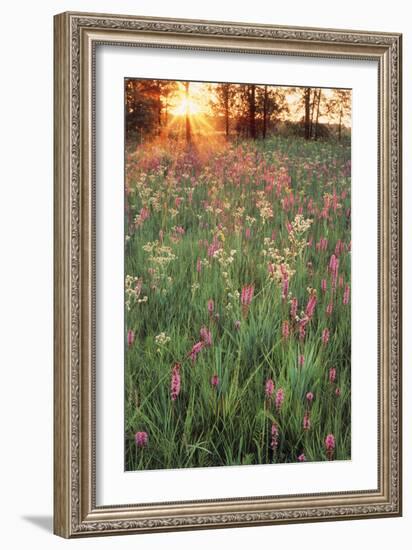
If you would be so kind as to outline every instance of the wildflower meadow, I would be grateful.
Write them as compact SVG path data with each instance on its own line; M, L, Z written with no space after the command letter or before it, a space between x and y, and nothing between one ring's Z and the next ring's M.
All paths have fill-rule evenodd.
M133 470L249 465L351 459L351 171L350 126L343 118L349 109L337 92L308 89L280 89L234 85L226 91L207 85L189 88L187 83L171 83L167 89L156 88L154 81L143 81L126 89L125 265L125 468Z

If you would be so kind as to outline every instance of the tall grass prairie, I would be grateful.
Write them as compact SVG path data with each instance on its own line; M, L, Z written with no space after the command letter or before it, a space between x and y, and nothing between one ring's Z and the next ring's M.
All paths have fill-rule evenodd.
M263 139L208 139L207 135L188 144L171 138L128 143L126 151L125 230L125 466L127 470L145 470L350 459L351 453L351 212L350 145L347 141L271 135Z

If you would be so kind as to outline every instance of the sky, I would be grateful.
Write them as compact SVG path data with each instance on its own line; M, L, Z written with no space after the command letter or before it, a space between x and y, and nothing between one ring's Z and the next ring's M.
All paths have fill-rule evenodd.
M189 101L186 100L184 83L179 81L179 89L169 98L168 105L168 109L171 114L175 116L182 116L186 114L187 107L192 117L201 116L209 116L212 114L211 105L216 99L213 89L215 84L196 82L191 82L189 90ZM276 88L287 90L286 99L289 106L289 114L286 118L293 121L301 120L304 111L299 106L299 101L301 100L302 88L298 88L294 89L286 87L277 87ZM338 117L333 117L333 119L326 115L322 115L322 104L319 119L319 123L338 123ZM322 97L330 100L334 93L334 89L322 88ZM346 127L351 127L351 115L350 111L343 117L342 124Z

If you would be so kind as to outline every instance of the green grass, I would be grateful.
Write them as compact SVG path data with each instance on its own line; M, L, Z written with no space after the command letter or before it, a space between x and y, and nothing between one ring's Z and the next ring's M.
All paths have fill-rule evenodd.
M127 470L295 462L302 452L308 461L326 460L325 436L332 432L336 440L334 459L350 459L350 341L350 305L343 304L344 285L350 284L350 147L334 142L308 142L280 137L258 142L246 141L236 145L199 144L191 150L161 142L127 150L127 199L125 257L125 274L139 279L140 291L130 292L126 309L126 331L133 330L136 339L130 347L125 333L125 449ZM268 276L268 257L262 253L274 235L272 244L294 273L289 276L289 296L283 301L281 284ZM309 299L308 287L316 290L318 300L313 318L307 323L304 341L299 339L296 322L290 318L290 298L297 297L300 318ZM292 246L287 228L301 208L303 219L312 221L308 230L295 234L301 246L294 256L284 251ZM346 246L339 258L339 274L345 284L332 291L328 264L339 239ZM203 348L193 363L188 356L204 325L212 332L212 346ZM265 399L265 382L270 377L286 396L279 412L272 399ZM176 362L180 362L181 390L175 402L170 398L171 369ZM254 284L254 295L245 317L237 294L246 284ZM208 255L208 247L214 238L224 252L222 263ZM264 220L256 203L262 196L272 210L273 216ZM327 193L330 198L336 192L338 207L330 207L326 218L321 215ZM148 446L138 449L133 438L137 431L148 432ZM271 424L278 425L278 447L271 449ZM288 339L282 338L282 322L289 320L291 333ZM311 430L303 431L303 416L309 409ZM149 215L140 225L134 221L144 207ZM322 237L328 240L327 250L319 251L315 246ZM330 342L322 345L322 329L330 329ZM170 340L159 346L155 338L163 332ZM329 383L329 368L337 368L336 382ZM327 294L321 291L321 279L328 279ZM210 383L214 373L220 378L217 389ZM313 405L308 406L306 392L314 393ZM142 247L158 241L153 253ZM329 301L335 306L329 317L325 310ZM214 300L213 316L208 312L207 303ZM208 260L198 273L197 260ZM233 262L222 265L233 250ZM305 358L303 367L298 364L300 354ZM176 233L176 226L184 229L184 235ZM293 204L284 205L293 195Z

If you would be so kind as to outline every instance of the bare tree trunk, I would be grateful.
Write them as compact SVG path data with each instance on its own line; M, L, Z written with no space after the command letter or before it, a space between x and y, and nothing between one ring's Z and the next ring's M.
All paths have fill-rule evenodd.
M252 139L256 139L256 108L255 93L256 85L250 85L249 90L249 126L250 136Z
M321 96L322 91L320 90L318 91L317 104L317 109L315 127L315 133L314 137L316 141L318 138L319 117L320 106Z
M309 132L309 137L312 138L313 136L313 122L315 107L316 100L317 96L317 92L315 88L311 97L310 106L310 113Z
M189 91L190 82L185 82L184 87L185 85L185 96L186 106L185 121L186 139L186 143L190 143L191 141L191 131L190 112Z
M168 123L168 95L166 96L165 105L165 113L164 122L164 126L167 127Z
M338 137L339 141L341 141L341 135L342 123L342 119L343 113L342 108L341 106L339 117Z
M305 88L304 96L305 108L304 128L305 130L305 139L308 140L310 139L310 106L311 92L311 88Z
M228 139L229 135L229 84L226 84L224 88L224 99L225 119L225 131L226 139Z
M156 90L156 94L157 118L157 134L160 135L161 133L161 116L162 112L161 93L161 86L159 82L157 82L155 90Z
M263 123L262 136L264 140L266 138L267 128L267 118L268 96L267 85L265 85L264 88L264 92L263 113Z

